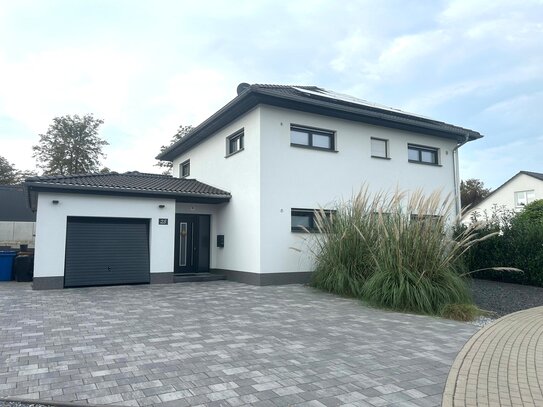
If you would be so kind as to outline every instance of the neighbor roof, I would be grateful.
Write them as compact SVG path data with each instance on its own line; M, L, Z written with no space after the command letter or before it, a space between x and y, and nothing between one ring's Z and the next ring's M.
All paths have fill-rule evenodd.
M532 172L526 171L520 171L520 173L528 175L538 179L542 181L543 181L543 173Z
M371 124L452 139L458 142L470 141L483 137L478 132L402 111L320 88L315 86L296 86L242 83L238 87L238 96L195 128L191 132L158 155L157 159L171 161L240 116L258 104L264 104Z
M0 221L35 222L36 216L28 207L23 185L0 185Z
M152 174L135 172L127 172L122 174L116 173L103 174L99 173L63 176L44 176L27 178L25 184L29 192L31 207L35 210L35 193L41 191L49 191L71 193L88 193L95 194L140 196L172 198L178 201L189 202L213 203L226 202L231 198L230 193L200 182L195 179L177 178L167 175Z

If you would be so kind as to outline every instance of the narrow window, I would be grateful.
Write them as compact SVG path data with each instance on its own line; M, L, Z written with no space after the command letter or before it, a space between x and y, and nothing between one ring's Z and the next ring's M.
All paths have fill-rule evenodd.
M243 129L239 131L228 137L227 138L227 156L231 155L243 150L244 148L244 131Z
M335 150L335 132L331 131L297 126L292 125L290 132L290 140L291 146L312 148L315 149L333 151Z
M411 162L426 164L437 165L438 163L438 150L437 148L421 146L416 145L408 144L408 161Z
M180 172L180 178L185 178L189 176L190 176L190 160L188 160L180 164L180 169L179 174Z
M316 222L316 212L320 210L310 209L306 209L293 208L291 211L291 232L318 232L318 228ZM323 210L326 217L330 216L334 212L330 210Z
M384 139L375 138L371 138L371 156L375 158L389 158L388 140Z

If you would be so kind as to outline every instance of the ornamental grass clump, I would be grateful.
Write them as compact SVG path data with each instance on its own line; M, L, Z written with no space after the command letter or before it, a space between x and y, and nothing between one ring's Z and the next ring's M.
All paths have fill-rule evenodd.
M374 267L370 251L371 242L378 237L377 220L376 212L383 198L380 193L371 198L366 187L349 202L338 205L334 211L330 213L320 210L315 213L315 222L319 233L311 236L311 250L316 259L316 267L312 277L312 286L345 296L361 297L363 285L369 276L373 273Z
M342 205L330 216L321 211L316 216L319 232L313 240L316 258L316 268L312 282L314 286L328 291L360 298L376 306L398 310L435 315L442 315L444 308L453 304L473 304L469 289L464 280L461 258L464 252L480 239L476 238L475 227L468 228L453 238L448 226L454 223L452 216L452 201L448 197L443 201L438 191L426 197L419 191L409 194L399 191L393 194L377 193L370 198L369 190L365 187L352 201Z

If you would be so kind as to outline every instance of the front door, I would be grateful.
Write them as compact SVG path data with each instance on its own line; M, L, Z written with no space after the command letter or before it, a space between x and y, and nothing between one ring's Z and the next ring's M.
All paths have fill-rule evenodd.
M175 242L175 262L174 267L175 273L192 273L205 272L209 271L210 245L210 215L177 214L175 231L176 235Z

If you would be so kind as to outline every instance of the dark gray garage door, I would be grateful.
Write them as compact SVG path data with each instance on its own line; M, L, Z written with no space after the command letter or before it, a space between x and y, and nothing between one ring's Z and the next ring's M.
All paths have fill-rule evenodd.
M149 225L148 220L142 219L68 217L67 230L65 272L64 287L71 287L124 284L149 283L150 276L149 247Z

